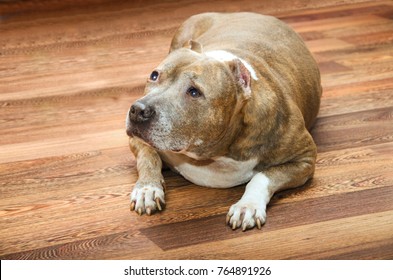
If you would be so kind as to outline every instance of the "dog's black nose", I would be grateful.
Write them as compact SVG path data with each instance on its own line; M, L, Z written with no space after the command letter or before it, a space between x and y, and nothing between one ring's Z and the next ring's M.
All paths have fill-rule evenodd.
M144 122L149 120L155 115L155 111L154 107L150 105L146 105L142 103L137 101L131 107L129 113L130 120L133 122L138 123Z

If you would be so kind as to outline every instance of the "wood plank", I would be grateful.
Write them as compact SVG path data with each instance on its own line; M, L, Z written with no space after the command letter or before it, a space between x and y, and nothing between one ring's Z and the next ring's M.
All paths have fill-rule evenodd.
M378 109L351 113L335 116L326 117L318 119L317 123L312 132L315 141L318 147L319 152L329 151L333 149L338 150L351 147L368 146L383 143L391 142L393 138L393 127L392 125L393 107L392 107Z
M322 98L323 105L320 110L319 117L322 117L359 111L364 110L370 110L384 108L393 106L393 93L390 87L387 85L386 80L379 80L381 81L369 82L362 84L358 83L348 85L344 85L340 87L329 88L325 90L323 100ZM370 85L374 83L374 86Z
M387 24L392 23L388 19L374 15L366 14L368 15L363 15L349 16L337 18L332 18L316 20L312 21L311 24L308 22L297 22L289 23L290 26L298 32L302 32L319 31L319 32L329 30L341 29L350 27L353 28L357 26L362 26L366 25L370 22L373 22L383 24Z
M86 147L89 147L88 150L97 150L123 146L127 145L128 139L123 129L118 130L114 130L97 133L93 133L85 135L81 135L78 137L60 137L56 139L52 139L45 142L39 141L35 141L24 143L2 145L0 152L0 163L26 160L30 160L36 158L40 158L52 156L59 156L65 153L76 153L86 151Z
M388 211L393 209L393 204L389 203L393 200L393 187L387 187L382 189L375 189L362 191L340 195L328 196L321 198L293 203L276 205L273 203L268 207L269 219L261 231L250 231L246 233L239 231L233 231L225 225L225 216L223 215L209 217L175 224L163 225L141 229L142 233L164 250L175 249L217 240L222 240L239 237L244 235L263 234L267 232L290 227L296 227L310 223L315 223L372 213ZM335 205L340 206L340 211L331 207L333 200ZM181 236L177 235L176 232L182 232ZM355 206L361 204L361 208Z
M349 71L334 73L330 73L326 75L322 78L322 86L327 88L327 93L335 93L329 88L337 88L341 86L347 87L350 84L355 84L361 83L365 84L370 82L372 84L378 83L378 81L389 81L391 78L393 73L393 69L388 62L384 64L365 65L361 68L357 67L353 71Z
M349 10L356 10L360 8L365 8L369 10L376 9L373 7L381 5L392 6L391 0L378 0L378 2L370 1L365 1L353 2L347 1L333 4L332 2L326 1L326 5L322 5L316 8L310 7L305 7L302 9L293 9L289 11L283 11L281 12L277 11L276 16L282 18L289 18L298 16L302 17L303 16L318 14L331 13L332 17L336 14L344 13L346 15L351 15ZM338 15L340 17L344 15Z
M313 52L317 53L318 52L331 51L333 50L346 49L351 47L354 46L342 40L337 39L333 38L325 38L323 39L314 40L310 41L306 41L306 44L309 49Z
M334 258L335 252L347 253L359 249L366 251L371 251L378 247L392 248L392 211L389 211L376 214L364 215L353 218L346 218L268 232L260 235L254 235L242 236L238 238L221 241L219 242L220 246L215 242L207 243L206 246L196 245L184 248L173 250L157 255L157 259L164 255L168 258L193 259L326 259L330 257ZM388 260L393 257L392 251L388 251L384 250ZM275 242L271 242L274 238Z
M18 259L59 259L63 260L68 259L105 259L102 254L112 254L111 258L122 259L139 258L138 256L144 255L148 252L153 252L159 250L155 244L148 240L138 232L129 232L110 234L104 237L87 239L70 243L63 243L59 245L44 248L37 250L32 250L24 252L5 255L0 256L1 259L5 260L9 259L13 260ZM124 257L124 248L128 248L127 253L130 257Z
M299 22L308 22L316 20L337 18L351 16L366 15L371 14L378 15L385 14L388 9L388 11L392 10L392 5L383 4L379 5L377 4L372 6L354 7L343 8L339 9L317 11L313 13L305 13L301 14L293 15L280 16L279 18L284 21L288 23Z
M343 40L352 44L360 45L377 44L391 44L393 41L393 35L391 32L387 31L381 31L383 32L370 33L368 34L354 35L340 38Z
M198 244L198 246L206 242L213 242L218 239L222 243L238 238L242 241L256 235L260 237L261 242L266 243L268 236L275 234L279 236L281 232L286 232L291 230L294 235L300 232L296 229L314 228L313 235L317 226L321 226L326 231L324 224L330 224L339 223L341 227L349 226L347 222L342 224L342 220L349 221L348 217L356 216L355 220L362 223L363 228L367 220L383 229L384 233L378 236L379 241L384 239L384 243L391 247L393 240L390 233L393 228L393 211L384 211L393 207L390 202L393 197L393 188L384 188L382 192L376 192L375 190L358 192L337 197L328 197L315 201L307 201L297 204L272 205L269 210L271 213L268 221L261 231L249 231L245 233L238 231L233 231L224 225L225 217L219 216L196 220L192 223L186 222L142 229L141 233L165 250L173 250L185 248ZM71 246L66 245L67 250L62 250L61 246L51 247L36 251L24 252L19 254L2 256L2 259L8 259L23 258L24 253L30 258L56 258L66 258L68 250L72 250ZM95 242L99 244L123 238L128 234L124 232L114 235L104 236ZM339 199L340 211L337 211L330 206L335 199ZM212 257L217 256L222 259L222 252L210 252L206 257ZM201 256L200 250L196 250L191 253L192 258L197 258ZM84 246L80 244L91 244L93 240L85 240L74 245ZM86 246L88 250L94 250L94 243ZM276 248L284 244L280 243L272 244ZM305 216L312 217L313 221L304 219ZM310 251L305 258L313 258ZM332 227L336 235L337 225ZM360 203L364 208L354 207ZM275 258L281 253L284 251L277 251ZM301 211L290 211L300 207ZM302 216L302 211L306 211L306 215ZM182 232L181 237L176 233ZM267 252L272 253L271 247ZM369 220L363 216L370 216ZM59 256L60 249L63 254ZM246 252L256 252L252 250ZM392 257L392 252L388 255ZM128 257L133 255L128 253ZM266 258L268 254L263 254ZM230 251L235 250L233 247ZM360 235L364 236L364 232Z
M334 73L340 72L347 71L351 70L351 68L345 66L337 63L338 62L332 61L325 61L327 62L322 62L318 64L321 74Z

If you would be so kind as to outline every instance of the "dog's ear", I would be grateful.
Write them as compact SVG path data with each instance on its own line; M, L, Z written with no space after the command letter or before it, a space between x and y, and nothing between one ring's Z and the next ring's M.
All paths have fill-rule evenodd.
M191 39L187 41L183 46L183 47L188 48L194 51L199 53L203 53L203 49L202 44L201 44L198 42Z
M251 75L249 71L245 66L240 59L235 59L228 62L229 66L230 69L234 77L236 82L241 86L245 94L246 99L247 99L252 96L251 95Z

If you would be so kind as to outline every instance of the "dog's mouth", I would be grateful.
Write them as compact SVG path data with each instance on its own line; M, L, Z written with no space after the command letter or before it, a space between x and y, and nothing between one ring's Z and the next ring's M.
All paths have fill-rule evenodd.
M189 141L185 140L182 136L174 134L172 130L172 124L166 119L160 118L161 115L157 114L158 117L151 121L147 122L142 122L140 123L133 121L128 117L126 120L126 134L130 137L136 137L138 138L153 148L158 151L169 151L177 153L181 152L187 149L189 145Z
M172 147L168 146L163 147L162 145L164 144L161 144L167 142L165 141L157 141L162 143L157 143L153 141L151 135L147 132L142 132L136 128L132 128L128 129L127 127L127 135L130 137L136 137L138 138L150 146L154 149L158 151L168 151L176 153L180 153L186 150L185 148Z
M156 150L163 150L154 142L156 141L153 141L151 136L149 132L145 130L140 130L136 127L127 127L127 128L126 132L129 137L134 137L138 138Z
M132 129L127 127L126 129L126 133L129 137L133 137L134 135L133 131L132 130Z
M130 137L137 137L143 139L141 140L145 140L144 133L140 132L140 130L136 127L128 124L126 128L126 134Z
M150 138L148 133L144 131L140 131L137 127L135 127L129 126L131 127L127 127L126 132L129 137L136 137L140 139L151 146L155 147L150 139Z

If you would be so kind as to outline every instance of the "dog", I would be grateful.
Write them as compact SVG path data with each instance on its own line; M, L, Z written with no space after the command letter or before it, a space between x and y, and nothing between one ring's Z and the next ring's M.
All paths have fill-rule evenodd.
M277 18L253 13L205 13L192 16L181 25L171 42L169 54L147 79L144 96L131 105L126 118L126 131L129 136L130 149L136 158L139 177L132 191L130 209L142 215L162 210L165 204L164 179L161 172L163 163L196 185L218 188L228 188L247 183L244 194L238 202L230 207L226 219L227 224L233 229L240 228L244 231L256 227L260 229L266 220L266 207L273 195L279 191L300 186L313 177L317 152L315 144L309 131L315 121L319 109L322 90L319 70L316 62L298 34Z

